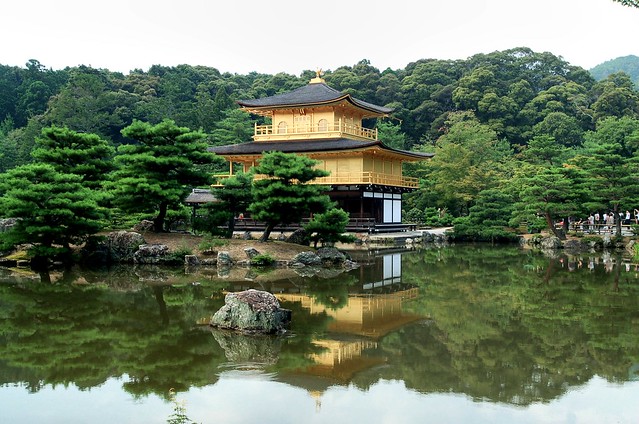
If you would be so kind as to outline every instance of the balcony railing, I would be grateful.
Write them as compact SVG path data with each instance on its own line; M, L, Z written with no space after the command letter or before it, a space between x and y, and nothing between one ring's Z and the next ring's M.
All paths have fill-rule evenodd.
M348 136L370 140L378 140L378 133L377 129L371 129L338 121L334 124L318 125L295 125L291 127L280 127L273 125L255 125L254 137L255 141L262 141L298 138L328 138Z
M419 181L417 178L394 175L372 172L343 172L336 175L318 178L312 181L311 184L330 185L379 185L417 189L419 186ZM232 175L215 175L217 182L214 186L221 186L221 181ZM265 175L255 175L253 180L259 180L267 178Z

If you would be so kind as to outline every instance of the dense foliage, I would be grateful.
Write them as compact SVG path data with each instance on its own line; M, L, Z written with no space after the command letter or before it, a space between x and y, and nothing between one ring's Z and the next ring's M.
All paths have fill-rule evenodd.
M639 134L639 93L631 75L609 69L606 77L597 81L589 72L549 53L538 53L524 47L477 55L464 60L421 59L401 69L379 71L366 60L325 72L327 85L369 102L394 108L393 119L364 122L367 127L378 127L382 141L395 148L436 153L433 161L405 166L405 175L419 177L421 188L406 198L405 215L424 223L428 211L446 210L446 220L483 213L481 204L495 193L483 194L484 190L495 190L511 197L513 205L526 203L535 186L551 188L553 175L561 174L574 207L548 209L547 221L551 226L567 214L583 217L592 212L634 210L639 204L636 188L638 180L636 163ZM32 59L25 69L0 65L0 172L43 159L41 149L46 138L55 137L55 128L61 128L105 142L95 157L103 157L119 147L116 164L125 165L125 156L142 149L145 142L122 129L145 125L152 128L170 119L176 127L196 130L198 148L250 141L254 123L262 124L266 118L252 116L237 109L236 100L265 97L305 85L315 73L307 70L300 75L232 74L201 66L153 66L147 71L135 70L127 75L83 66L54 71ZM115 196L115 207L157 208L156 221L163 212L162 202L135 194L135 186L129 185L131 196ZM500 211L512 226L538 221L545 211L530 207ZM169 201L176 204L185 187L184 179ZM116 188L125 180L122 168L113 173ZM95 176L109 172L91 165ZM477 228L465 227L468 234L480 234ZM216 165L197 168L212 173ZM194 187L205 181L199 178L189 184ZM475 218L462 224L480 222Z
M613 74L620 72L626 73L638 88L639 86L639 57L634 55L627 56L616 58L602 63L589 70L590 72L596 80L602 80Z

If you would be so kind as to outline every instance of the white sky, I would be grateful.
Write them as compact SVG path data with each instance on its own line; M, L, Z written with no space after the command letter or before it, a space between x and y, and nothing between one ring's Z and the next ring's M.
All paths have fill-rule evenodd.
M639 9L625 7L611 0L335 0L314 1L272 0L266 1L244 0L12 0L0 5L0 64L23 67L29 59L38 59L46 68L60 69L81 64L126 73L135 68L146 70L153 64L171 66L182 64L211 66L223 72L246 74L252 71L270 74L281 72L298 75L304 70L333 70L341 66L351 66L366 58L378 69L399 69L419 59L465 59L477 53L488 53L516 47L528 47L537 52L549 52L586 69L619 56L639 55Z

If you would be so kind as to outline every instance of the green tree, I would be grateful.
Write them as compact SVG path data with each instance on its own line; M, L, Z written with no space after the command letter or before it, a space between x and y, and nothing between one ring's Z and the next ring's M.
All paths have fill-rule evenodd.
M42 129L42 136L36 139L36 147L32 152L32 156L39 162L51 164L59 171L74 174L81 177L84 186L93 189L99 189L106 180L106 176L113 168L111 160L115 149L105 140L94 134L79 133L64 127L53 126Z
M26 69L20 69L20 84L17 88L17 97L15 107L15 119L19 126L24 126L31 117L42 114L46 111L48 102L51 96L59 91L60 87L65 84L68 77L68 71L64 70L60 71L47 70L39 61L32 59L26 63Z
M238 173L222 181L222 187L214 189L213 193L219 202L213 204L216 209L225 211L228 216L227 237L231 237L234 231L235 223L235 217L247 211L253 199L252 189L253 175L244 173Z
M423 169L419 172L428 182L428 191L433 191L439 195L441 206L445 206L457 216L468 212L468 208L473 204L480 191L497 186L506 173L505 162L510 156L510 149L508 143L503 140L499 140L496 133L486 125L479 123L470 112L451 115L447 132L437 141L434 158L423 165Z
M542 121L533 126L533 133L535 136L546 135L553 137L557 143L567 147L579 146L582 144L583 130L580 126L578 120L572 116L562 112L550 112L544 117Z
M559 167L542 168L535 166L530 166L525 168L518 181L519 191L519 200L515 205L513 214L515 219L533 221L537 216L541 216L545 219L548 229L561 239L565 239L565 235L556 228L555 223L558 218L572 216L578 208L575 202L576 193L573 181L567 177L566 171Z
M47 258L60 256L68 260L71 253L71 245L81 243L101 229L101 209L98 205L96 193L83 185L80 176L61 172L49 164L31 164L14 168L0 177L0 209L5 217L19 218L16 225L9 233L2 233L3 244L13 245L27 243L33 243L31 251L35 265L42 265Z
M119 88L125 84L124 76L117 74L84 66L69 71L69 79L65 86L51 98L46 115L47 123L67 127L75 131L97 134L119 144L123 141L120 132L123 127L131 123L133 119L132 109L140 97Z
M527 161L534 164L544 164L547 166L559 165L564 157L565 158L568 149L555 141L554 137L547 135L539 135L530 140L527 147L522 154L523 158Z
M121 131L124 136L135 141L135 144L121 145L115 158L116 164L120 166L115 172L109 185L116 205L128 212L156 212L153 219L155 232L165 231L164 225L168 209L177 209L193 187L211 184L211 175L201 167L214 163L218 158L213 154L208 152L203 133L190 131L187 127L179 127L170 119L156 125L137 121Z
M377 127L379 133L378 138L386 145L392 148L402 150L406 149L407 139L406 141L406 136L401 130L400 126L387 122L378 122Z
M214 145L223 145L243 143L250 141L254 133L253 124L250 119L250 115L243 111L237 108L224 111L225 118L218 122L215 129L212 131L211 136Z
M596 99L591 106L595 120L600 120L607 117L624 117L622 116L637 117L639 114L639 94L630 78L627 74L621 72L610 75L604 80L600 81L593 87L592 91Z
M317 178L327 176L329 172L315 168L318 162L305 156L284 153L275 151L264 154L259 164L254 169L256 175L261 175L265 177L254 182L253 187L254 200L249 209L253 217L258 220L266 223L266 227L260 239L262 242L267 241L272 230L279 224L299 223L306 216L316 213L321 213L328 209L330 202L329 197L321 192L325 189L320 185L308 184Z
M585 156L575 158L575 164L583 169L587 176L586 182L589 186L592 196L592 206L597 206L615 212L616 235L621 235L621 221L618 216L624 207L628 209L639 200L639 169L637 152L639 147L639 130L636 126L639 122L635 120L609 118L602 121L595 132L586 133ZM635 125L633 131L631 125L633 121Z
M349 214L345 211L339 208L335 208L329 210L324 213L319 213L314 215L312 220L304 226L305 230L310 234L310 238L314 243L316 249L318 241L323 245L332 245L337 242L349 242L354 240L353 235L344 234L349 220Z
M507 230L508 225L513 209L513 196L509 193L502 189L489 189L480 192L474 205L470 208L468 217L460 217L454 221L454 234L456 239L463 240L475 240L495 242L498 241L512 241L518 238L513 232Z

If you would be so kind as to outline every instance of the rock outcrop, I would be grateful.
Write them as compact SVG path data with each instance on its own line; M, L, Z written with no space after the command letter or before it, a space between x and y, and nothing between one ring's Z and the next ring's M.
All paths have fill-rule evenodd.
M119 231L109 233L104 239L94 238L90 238L82 250L81 254L84 262L94 264L129 263L133 263L134 255L140 246L146 243L144 237L136 232Z
M160 264L170 262L172 258L168 258L169 250L168 246L161 244L144 244L139 246L138 250L133 254L133 260L135 264Z
M302 228L294 231L285 241L288 243L303 245L309 245L309 240L310 240L308 232L304 229Z
M323 247L317 250L317 255L325 266L338 266L342 265L345 261L349 259L344 253L333 247Z
M301 252L294 257L291 261L290 265L291 267L310 266L322 266L322 260L316 253L309 251Z
M17 218L6 218L4 219L0 219L0 233L5 232L7 232L13 228L17 223L19 219Z
M225 298L225 305L220 308L214 315L210 321L210 325L217 328L234 330L246 333L255 333L272 334L285 331L291 319L291 311L289 310L280 308L279 302L273 294L263 291L250 289L240 292L227 294Z

